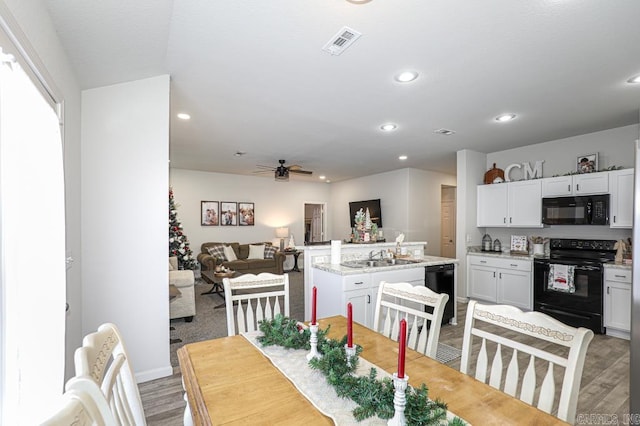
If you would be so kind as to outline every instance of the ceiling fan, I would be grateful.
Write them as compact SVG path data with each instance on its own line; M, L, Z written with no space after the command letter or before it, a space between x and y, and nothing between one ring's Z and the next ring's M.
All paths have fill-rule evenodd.
M279 160L280 165L276 167L261 165L257 165L258 168L265 169L256 171L253 173L262 173L272 171L274 172L275 179L279 181L289 181L289 174L311 175L314 172L301 169L303 168L299 165L295 165L285 166L286 160Z

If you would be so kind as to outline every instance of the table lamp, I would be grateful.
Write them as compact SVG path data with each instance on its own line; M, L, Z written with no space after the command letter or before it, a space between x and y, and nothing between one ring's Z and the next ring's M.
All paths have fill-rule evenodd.
M284 239L288 237L289 231L287 227L279 227L281 228L276 228L276 236L281 239L280 240L280 251L284 251Z

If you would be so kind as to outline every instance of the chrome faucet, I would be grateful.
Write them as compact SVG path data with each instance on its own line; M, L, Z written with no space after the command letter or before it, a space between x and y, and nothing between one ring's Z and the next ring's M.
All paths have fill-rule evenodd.
M384 250L380 250L380 252L376 255L377 254L373 254L377 251L375 250L371 250L369 253L369 260L373 260L374 258L374 256L380 256L381 261L383 258L384 260Z

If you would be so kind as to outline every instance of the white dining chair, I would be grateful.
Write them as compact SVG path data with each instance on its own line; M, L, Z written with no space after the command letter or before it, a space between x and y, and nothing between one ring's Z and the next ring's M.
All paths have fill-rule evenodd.
M112 413L119 425L126 426L142 426L146 425L143 407L138 387L135 380L123 339L116 326L110 322L100 326L97 331L87 335L83 340L83 346L77 349L75 353L75 364L76 376L88 376L97 383L106 398Z
M269 273L261 273L257 275L251 274L242 275L236 278L224 278L223 282L225 294L227 323L229 336L248 331L254 331L258 329L258 322L264 319L272 319L279 313L285 316L290 316L289 287L289 274L277 275Z
M460 372L469 374L469 366L473 348L473 336L482 339L475 367L475 379L486 383L489 358L487 341L494 342L495 350L489 375L489 385L515 397L520 386L519 399L532 406L537 385L536 361L546 369L541 385L539 389L537 408L552 414L555 397L555 389L554 366L565 368L556 417L570 423L574 422L584 362L588 346L594 335L592 331L582 327L576 329L540 312L524 312L515 307L507 305L484 305L471 300L468 305L464 333ZM508 348L504 357L510 357L503 384L503 347ZM526 370L521 375L518 357L519 352L525 355ZM551 353L553 346L556 350Z
M90 378L86 376L72 377L66 384L62 403L59 410L42 423L41 426L118 426L110 410L106 399L97 384Z
M436 360L437 347L439 339L441 324L445 306L449 297L446 293L439 294L423 286L414 286L407 282L392 283L381 281L378 292L374 317L374 330L393 340L397 341L400 321L403 317L407 322L408 335L407 340L407 346Z

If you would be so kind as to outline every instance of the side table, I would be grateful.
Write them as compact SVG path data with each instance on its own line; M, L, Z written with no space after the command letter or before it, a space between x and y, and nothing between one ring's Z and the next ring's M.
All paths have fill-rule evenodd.
M292 269L283 272L291 272L295 271L296 272L300 272L300 270L298 266L298 258L301 253L302 252L297 250L295 251L285 251L281 252L287 256L292 255L294 258L294 265Z

